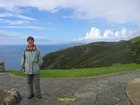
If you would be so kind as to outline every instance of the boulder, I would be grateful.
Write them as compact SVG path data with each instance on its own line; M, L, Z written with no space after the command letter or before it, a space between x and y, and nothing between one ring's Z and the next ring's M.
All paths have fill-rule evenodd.
M0 89L0 105L19 105L17 104L21 101L21 97L19 92L14 88L13 87L10 91L6 91L2 89Z

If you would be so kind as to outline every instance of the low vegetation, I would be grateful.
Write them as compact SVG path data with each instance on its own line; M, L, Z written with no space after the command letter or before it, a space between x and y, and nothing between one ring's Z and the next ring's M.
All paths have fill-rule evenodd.
M83 45L76 46L69 48L61 50L45 55L43 59L44 63L43 64L42 69L66 69L83 68L87 68L104 67L111 66L114 64L123 64L140 63L140 37L137 37L127 41L111 42L101 42L91 43Z
M89 68L73 69L66 69L68 70L61 69L57 70L59 69L53 70L41 70L40 73L41 78L70 78L85 77L99 76L102 75L114 73L121 72L131 71L138 70L140 69L140 64L117 64L119 65L114 65L109 67L105 67L93 68ZM25 77L25 73L24 73L21 71L13 71L9 70L11 71L7 71L13 75L24 77Z

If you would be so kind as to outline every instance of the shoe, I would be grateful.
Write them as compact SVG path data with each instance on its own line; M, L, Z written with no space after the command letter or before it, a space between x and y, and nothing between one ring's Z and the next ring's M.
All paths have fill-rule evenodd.
M38 100L39 99L43 98L41 96L37 96Z
M34 95L30 95L29 97L28 95L28 99L30 99L34 97Z

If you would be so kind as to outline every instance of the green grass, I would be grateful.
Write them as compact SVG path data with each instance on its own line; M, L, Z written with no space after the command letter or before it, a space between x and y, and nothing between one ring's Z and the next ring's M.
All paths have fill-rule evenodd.
M107 74L119 72L132 71L140 69L140 64L117 64L119 65L115 65L108 67L93 68L89 68L77 69L61 70L41 70L40 73L41 78L69 78L82 77L86 77L97 76ZM14 75L23 77L26 75L23 72L19 71L13 71L9 70L11 71L7 71Z
M6 71L0 70L0 72L4 72Z

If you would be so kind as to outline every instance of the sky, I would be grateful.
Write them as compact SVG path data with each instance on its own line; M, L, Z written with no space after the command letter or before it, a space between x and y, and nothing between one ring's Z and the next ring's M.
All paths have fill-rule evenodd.
M77 43L88 43L93 42L106 41L110 42L113 41L128 40L132 38L136 37L140 35L140 0L0 0L0 45L10 45L8 44L14 45L27 44L26 40L28 36L34 36L36 44L56 44Z

